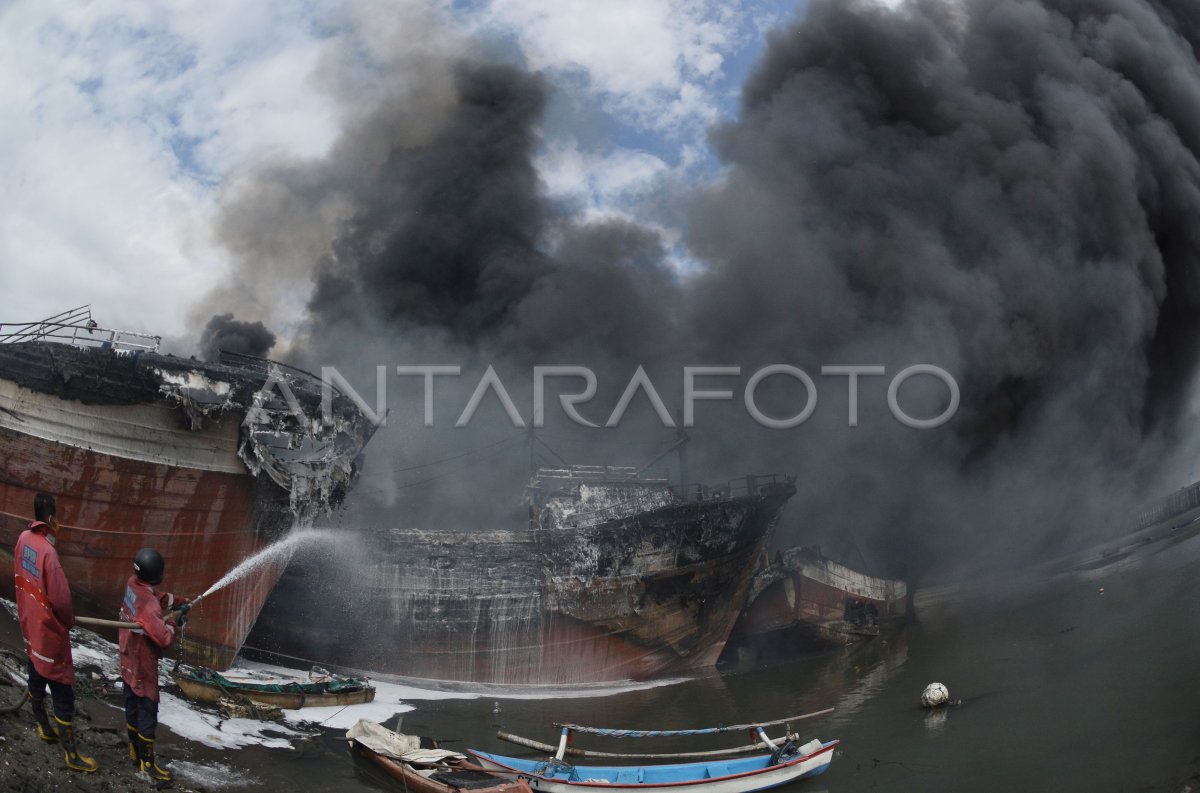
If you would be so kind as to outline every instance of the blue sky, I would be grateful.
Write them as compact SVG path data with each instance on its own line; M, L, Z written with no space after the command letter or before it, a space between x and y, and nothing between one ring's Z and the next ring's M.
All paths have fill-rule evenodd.
M184 2L165 6L132 0L98 0L89 4L25 0L0 6L0 98L7 110L0 128L0 169L6 186L0 207L0 319L30 320L87 302L103 324L183 337L189 333L189 307L228 270L231 254L214 239L213 221L237 178L268 159L322 157L349 118L368 104L386 66L420 57L422 48L472 52L494 47L545 73L554 87L537 164L548 195L573 205L586 217L629 214L667 184L696 183L715 178L718 169L705 140L711 123L736 114L739 85L764 45L764 31L795 14L796 2L720 2L716 0L476 0L465 2L270 3ZM327 79L331 63L338 63L336 86Z

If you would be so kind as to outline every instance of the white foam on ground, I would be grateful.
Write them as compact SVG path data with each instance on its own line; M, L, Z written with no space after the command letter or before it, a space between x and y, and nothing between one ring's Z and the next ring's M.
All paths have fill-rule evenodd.
M272 748L291 749L293 740L308 737L312 734L273 722L239 718L229 719L217 712L200 709L183 699L165 692L160 695L159 721L181 737L218 749L234 749L255 745Z
M308 707L298 710L283 710L284 718L289 724L316 724L327 729L347 729L361 719L382 723L395 715L408 712L416 709L411 705L405 704L394 694L388 692L386 684L376 684L376 696L373 702L355 705L320 707Z
M220 763L205 764L173 759L169 765L169 770L178 778L193 785L201 786L206 790L215 790L230 787L244 787L262 785L261 780L239 769Z
M92 632L77 628L71 631L72 653L74 664L77 668L83 665L93 665L98 666L106 679L120 681L120 667L117 646Z

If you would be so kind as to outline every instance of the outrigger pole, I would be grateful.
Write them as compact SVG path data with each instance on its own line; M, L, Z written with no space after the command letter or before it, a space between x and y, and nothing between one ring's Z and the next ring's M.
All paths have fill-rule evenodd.
M822 710L772 721L706 728L674 730L637 730L590 727L566 723L555 723L561 730L560 739L554 759L561 762L570 747L575 732L621 738L667 737L717 734L729 732L748 731L762 743L773 751L778 749L778 745L766 734L763 727L787 724L790 734L790 722L826 715L834 711L834 707ZM498 737L534 748L553 748L546 745L532 746L535 742L512 735L498 733ZM583 754L583 750L570 749L572 754ZM646 757L650 755L626 755L630 757ZM712 753L702 753L696 756L712 756ZM739 750L723 750L727 752L739 753ZM660 755L661 757L684 756L680 755ZM752 750L757 747L756 743L747 749ZM602 756L597 753L591 756Z
M763 727L773 726L826 715L834 711L834 707L822 710L776 720L737 725L693 729L673 730L639 730L598 728L558 722L553 725L575 732L602 735L610 737L630 737L634 738L679 736L713 734L752 730Z

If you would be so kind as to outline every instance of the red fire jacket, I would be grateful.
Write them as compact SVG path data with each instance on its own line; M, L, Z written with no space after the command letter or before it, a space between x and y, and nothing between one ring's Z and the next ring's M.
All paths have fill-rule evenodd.
M19 537L14 549L14 571L18 616L27 653L38 673L44 678L72 686L75 681L69 632L75 621L69 586L57 553L48 536L49 527L43 522L35 521Z
M120 629L119 634L119 649L122 677L136 695L158 702L158 663L162 656L162 651L173 643L175 635L175 626L164 622L164 609L169 609L174 600L173 595L156 593L151 586L133 575L129 578L121 611L121 620L140 624L140 629Z

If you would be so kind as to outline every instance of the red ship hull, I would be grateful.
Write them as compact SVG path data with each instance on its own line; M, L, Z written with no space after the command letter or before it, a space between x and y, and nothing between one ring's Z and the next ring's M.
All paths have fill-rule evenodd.
M80 615L115 619L137 550L149 546L158 549L168 561L163 589L188 598L199 595L238 563L283 534L291 524L287 494L272 483L248 475L174 467L100 454L0 428L0 459L5 460L0 480L0 564L11 566L15 540L32 519L31 509L36 492L55 493L60 519L59 552ZM283 569L280 564L233 583L199 603L191 618L181 649L189 661L224 669L232 660ZM0 595L13 598L13 578L0 575Z

